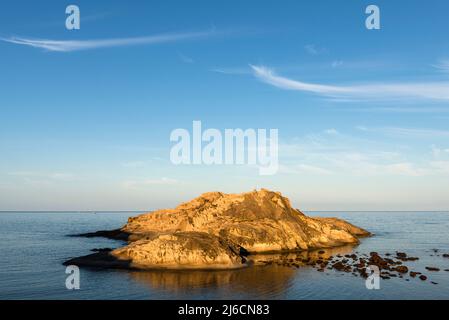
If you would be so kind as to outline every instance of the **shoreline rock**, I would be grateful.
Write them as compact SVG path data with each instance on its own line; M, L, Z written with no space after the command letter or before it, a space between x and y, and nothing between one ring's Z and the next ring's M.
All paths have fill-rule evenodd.
M251 254L262 254L288 252L297 252L359 244L359 238L370 236L369 232L338 218L321 218L309 217L291 206L290 201L279 193L263 190L239 194L226 194L219 192L206 193L173 209L163 209L129 218L127 224L120 229L100 231L78 235L86 237L103 237L128 241L128 245L108 252L100 252L67 261L77 265L132 268L141 269L157 269L161 268L174 269L228 269L244 267L248 265L246 257Z

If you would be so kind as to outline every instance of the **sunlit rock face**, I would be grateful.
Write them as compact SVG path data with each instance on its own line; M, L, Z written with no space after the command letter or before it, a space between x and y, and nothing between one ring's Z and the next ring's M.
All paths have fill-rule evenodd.
M342 220L334 218L311 218L291 206L290 201L279 193L261 189L263 190L239 194L226 194L218 192L206 193L173 209L164 209L130 218L127 223L120 231L128 235L129 245L115 250L109 254L118 259L129 261L131 266L144 269L159 268L232 268L246 265L246 254L289 251L299 251L325 248L358 243L358 237L369 236L369 232Z
M138 241L132 242L125 247L114 250L111 255L120 260L128 261L131 268L146 269L160 268L177 269L202 269L206 267L212 269L226 269L243 267L245 262L241 256L237 248L223 239L207 233L195 232L177 232L172 234L163 234L147 236Z

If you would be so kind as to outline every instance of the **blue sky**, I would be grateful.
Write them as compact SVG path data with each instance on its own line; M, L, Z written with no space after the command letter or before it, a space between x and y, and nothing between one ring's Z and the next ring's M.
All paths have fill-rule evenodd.
M117 1L3 1L0 13L0 210L147 210L171 206L207 191L241 192L263 187L281 191L303 210L449 210L449 3L445 1L209 1ZM170 161L170 132L177 128L190 129L194 120L200 120L205 128L275 128L279 130L280 171L274 176L259 176L257 169L247 166L174 166ZM364 9L370 4L379 5L381 12L381 30L366 30ZM81 9L81 30L65 29L65 7L76 3Z

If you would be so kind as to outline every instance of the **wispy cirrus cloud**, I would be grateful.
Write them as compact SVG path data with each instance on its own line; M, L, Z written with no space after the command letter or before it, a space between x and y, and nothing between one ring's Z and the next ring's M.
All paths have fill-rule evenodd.
M304 46L305 50L311 55L318 55L322 54L327 53L327 49L325 48L320 47L314 44L308 44Z
M248 68L242 67L236 67L232 68L227 67L223 68L215 68L208 70L212 72L219 73L229 75L246 75L251 74L251 70L248 70Z
M408 99L412 98L417 99L438 100L449 101L449 82L401 83L379 84L370 84L343 86L330 85L302 82L278 75L271 69L264 66L258 66L250 65L255 77L267 84L286 90L293 90L312 93L330 98L341 99L340 101L363 100L385 100Z
M383 107L361 108L351 108L343 109L343 111L355 112L368 113L410 113L414 114L425 113L449 113L449 107L433 107L423 106L421 107Z
M122 166L126 168L140 168L144 167L146 163L143 161L131 161L123 163L122 162Z
M136 180L124 181L123 186L127 189L132 189L148 187L153 186L162 186L166 185L169 186L176 185L181 183L179 180L165 177L161 177L163 178L155 179L150 179Z
M394 127L382 127L378 128L374 127L357 126L356 128L361 131L377 133L393 136L399 137L420 138L449 138L449 131L445 130L427 129L410 128Z
M0 39L5 42L53 51L58 52L68 52L104 48L128 46L158 44L205 38L207 38L217 33L213 30L209 31L194 32L178 33L170 33L139 37L106 39L86 40L61 40L39 39L35 39L19 37L1 38Z
M445 60L442 60L437 64L433 66L438 69L440 71L447 73L449 73L449 59Z
M195 60L192 58L181 53L178 53L178 56L182 62L189 64L191 64L195 63Z
M24 171L15 171L13 172L9 172L9 175L18 177L29 178L46 178L54 180L65 181L73 180L76 176L75 175L71 173L61 172L46 172Z
M85 178L66 172L51 172L29 171L15 171L13 172L9 172L8 175L14 178L14 183L20 184L25 183L23 184L38 186L49 186L57 184L64 184L82 181Z

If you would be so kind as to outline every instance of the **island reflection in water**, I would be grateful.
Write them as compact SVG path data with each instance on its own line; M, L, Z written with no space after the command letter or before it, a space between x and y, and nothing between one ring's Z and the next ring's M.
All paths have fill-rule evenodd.
M223 291L223 296L236 297L240 294L247 298L253 296L258 299L282 298L282 293L292 286L298 273L306 270L310 271L310 267L305 265L301 260L309 258L312 260L321 257L327 258L331 256L348 254L354 252L354 246L343 246L335 248L323 249L324 253L318 254L322 250L284 254L275 254L253 255L248 257L252 265L246 268L231 270L171 270L137 271L129 273L133 280L148 287L151 291L164 292L168 297L178 298L183 295L187 299L190 293L213 289L218 292ZM297 267L287 265L289 261L300 266Z

